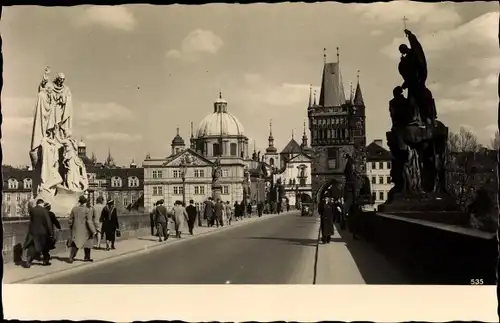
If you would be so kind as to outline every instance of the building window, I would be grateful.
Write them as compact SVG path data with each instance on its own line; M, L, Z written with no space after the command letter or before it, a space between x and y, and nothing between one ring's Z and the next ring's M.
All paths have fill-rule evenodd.
M337 149L332 148L328 148L327 156L328 158L327 164L329 169L337 169L338 167L338 153Z
M236 156L237 154L237 144L235 143L231 143L230 146L230 152L231 156Z
M8 180L8 188L11 189L17 189L18 187L18 181L16 179L12 178Z
M11 195L10 194L6 194L6 201L10 202L11 198Z
M228 169L223 169L222 172L222 177L228 177L229 175L228 176L228 172L229 174Z
M379 191L379 200L384 201L384 192L383 191Z
M376 201L377 197L376 196L376 192L372 192L372 200L375 201Z
M27 189L31 189L32 187L32 179L28 178L24 179L24 188Z
M136 176L132 176L128 178L128 186L131 187L138 187L139 185L139 180Z
M387 169L391 169L391 163L389 160L387 163Z
M392 181L391 176L387 176L387 184L390 184Z
M162 171L160 170L153 170L153 179L159 179L163 177L162 175Z
M122 185L122 181L120 177L115 176L111 178L111 187L121 187Z
M371 162L371 168L373 169L377 169L376 166L376 162Z
M173 176L174 178L178 178L181 177L180 174L180 170L173 170Z
M123 206L126 207L128 206L128 198L129 197L125 196L123 198Z
M218 143L214 143L213 146L213 156L220 156L221 154L220 147Z
M194 194L197 195L205 195L205 187L203 186L195 186L194 189Z
M222 187L222 194L224 195L228 195L229 193L229 186L225 185L223 186Z
M204 172L204 170L202 169L195 169L194 172L194 177L200 178L205 177Z
M384 177L383 176L379 176L379 184L384 184Z
M374 176L371 177L371 182L372 184L376 184L376 177Z
M379 169L384 169L384 163L383 162L379 162Z
M153 189L153 195L156 196L162 196L163 194L163 187L159 186L154 186Z
M21 198L20 194L18 192L16 195L16 201L19 202L20 202Z
M173 194L176 195L182 195L183 193L183 187L181 186L174 186L173 189Z
M270 158L269 163L271 166L274 166L274 158Z

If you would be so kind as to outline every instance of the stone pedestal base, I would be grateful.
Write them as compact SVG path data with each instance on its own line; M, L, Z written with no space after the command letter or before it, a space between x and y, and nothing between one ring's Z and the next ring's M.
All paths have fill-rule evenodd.
M212 197L213 201L218 201L216 200L221 199L222 191L222 186L219 184L213 184L212 187Z
M64 218L69 217L72 208L78 204L78 200L81 195L84 195L84 192L77 192L71 191L63 187L59 186L56 194L54 197L50 192L44 191L40 192L34 199L29 202L29 207L32 207L36 205L36 200L41 199L51 204L51 211L58 217Z

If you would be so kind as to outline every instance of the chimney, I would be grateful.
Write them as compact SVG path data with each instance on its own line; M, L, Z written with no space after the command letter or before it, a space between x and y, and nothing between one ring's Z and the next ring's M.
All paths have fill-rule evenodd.
M374 143L380 146L381 147L383 147L383 140L381 139L376 139L375 138Z

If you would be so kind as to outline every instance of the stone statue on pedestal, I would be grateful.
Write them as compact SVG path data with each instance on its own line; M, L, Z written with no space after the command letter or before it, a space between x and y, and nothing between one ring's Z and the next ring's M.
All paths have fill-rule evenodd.
M78 197L88 189L88 181L85 166L79 156L76 142L72 135L72 125L73 111L71 91L65 83L65 75L59 72L53 81L49 81L50 68L46 67L45 72L38 88L38 97L35 105L30 152L30 157L34 171L33 176L33 194L36 198L30 202L31 206L38 199L42 199L52 205L52 210L58 217L66 217L77 203Z
M446 147L448 136L448 128L441 122L437 121L436 107L431 92L425 85L427 78L427 63L423 49L416 36L410 31L405 29L410 45L403 44L398 47L402 56L398 68L403 80L403 85L393 88L393 98L389 103L389 110L392 121L391 131L387 132L387 142L393 157L391 176L394 186L389 193L388 201L378 208L382 211L396 208L403 209L421 208L427 205L434 210L441 208L448 209L455 207L450 204L446 194L444 172ZM404 89L408 90L406 98L403 94ZM424 199L427 203L421 203Z

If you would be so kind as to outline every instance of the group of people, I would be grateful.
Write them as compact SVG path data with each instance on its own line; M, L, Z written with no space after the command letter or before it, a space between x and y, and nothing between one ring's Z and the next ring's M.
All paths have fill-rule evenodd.
M85 196L80 196L77 205L72 209L68 219L68 224L70 233L66 243L67 246L70 250L68 262L73 263L79 250L84 249L84 262L92 262L91 253L92 248L101 249L101 242L104 238L106 246L105 250L115 249L115 238L120 235L118 218L116 209L113 200L108 201L105 206L103 197L98 197L95 206L92 206ZM42 199L38 199L35 206L29 209L30 220L27 235L23 246L23 250L26 255L23 265L26 268L30 268L34 260L42 260L42 265L47 266L51 265L50 260L50 251L55 249L57 240L55 229L61 230L61 225L52 211L51 213L51 205Z
M171 224L173 224L175 228L177 238L181 238L187 224L190 235L194 235L194 226L197 215L197 211L193 200L189 200L189 204L186 208L182 201L176 201L172 209L168 211L163 199L153 204L153 208L150 214L151 230L151 234L159 237L160 242L169 240Z
M349 213L345 209L343 198L339 198L335 199L327 196L322 199L318 205L318 211L320 218L321 241L324 244L330 243L332 237L335 233L335 222L339 223L341 230L345 230L347 223L346 218L348 218ZM353 236L355 239L357 238L354 231L352 231L352 227L350 225L349 229L353 232Z

